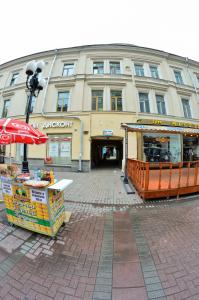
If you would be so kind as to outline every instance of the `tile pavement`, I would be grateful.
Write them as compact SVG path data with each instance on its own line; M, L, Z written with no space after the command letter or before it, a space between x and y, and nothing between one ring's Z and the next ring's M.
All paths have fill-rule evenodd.
M94 300L111 299L119 300L174 299L199 299L199 199L182 201L152 202L145 204L135 195L126 195L122 184L119 170L99 170L99 172L58 174L59 178L74 178L74 183L65 194L65 200L66 209L73 212L69 223L65 227L61 227L56 240L15 227L9 227L2 204L0 206L0 299L21 299L25 300L38 299Z

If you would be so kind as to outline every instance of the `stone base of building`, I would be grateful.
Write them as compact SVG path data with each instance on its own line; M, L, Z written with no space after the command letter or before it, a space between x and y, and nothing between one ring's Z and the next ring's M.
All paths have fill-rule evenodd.
M90 161L82 161L81 164L81 169L80 166L79 160L73 160L71 164L72 165L65 165L67 166L62 165L46 164L45 164L43 159L28 159L29 167L30 171L32 169L39 169L37 168L43 169L52 170L56 172L79 172L89 172L90 170ZM15 161L12 157L11 162L13 164L17 164L21 169L21 162ZM9 164L10 162L10 158L5 158L5 164Z

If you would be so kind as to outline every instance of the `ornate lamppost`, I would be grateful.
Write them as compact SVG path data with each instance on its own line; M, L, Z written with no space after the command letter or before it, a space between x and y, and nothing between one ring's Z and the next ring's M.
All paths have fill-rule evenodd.
M31 111L32 101L33 97L38 97L39 93L45 86L46 85L46 81L41 75L45 63L42 61L34 62L36 61L30 61L26 66L26 73L27 77L26 82L26 86L29 92L28 97L26 109L26 123L29 123L29 118ZM27 158L27 144L24 144L23 160L22 165L22 172L24 173L28 173L29 171L28 163Z

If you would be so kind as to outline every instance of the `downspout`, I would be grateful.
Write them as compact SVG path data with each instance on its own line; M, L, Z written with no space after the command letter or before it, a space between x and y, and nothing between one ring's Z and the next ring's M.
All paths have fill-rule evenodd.
M55 114L51 116L51 115L46 114L44 110L46 101L47 92L49 83L54 65L58 54L58 49L55 49L55 55L52 62L50 70L48 76L43 98L42 108L41 113L42 117L47 118L61 117L62 118L66 117L67 118L76 119L80 121L80 145L79 160L79 164L78 171L81 172L82 170L82 166L83 148L83 122L79 116L64 116L61 114Z
M193 84L197 98L197 102L199 103L199 97L198 93L197 88L193 79L190 72L189 67L189 60L187 56L185 59L186 63L187 71L191 80L192 85Z

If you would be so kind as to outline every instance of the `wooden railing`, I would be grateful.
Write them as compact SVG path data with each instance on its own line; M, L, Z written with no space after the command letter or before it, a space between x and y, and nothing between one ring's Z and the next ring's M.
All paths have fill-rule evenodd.
M128 159L127 169L127 173L129 178L137 190L142 196L148 194L157 194L157 197L166 196L170 195L190 193L194 192L199 191L199 161L185 162L176 163L168 162L145 162L137 160L132 159Z

